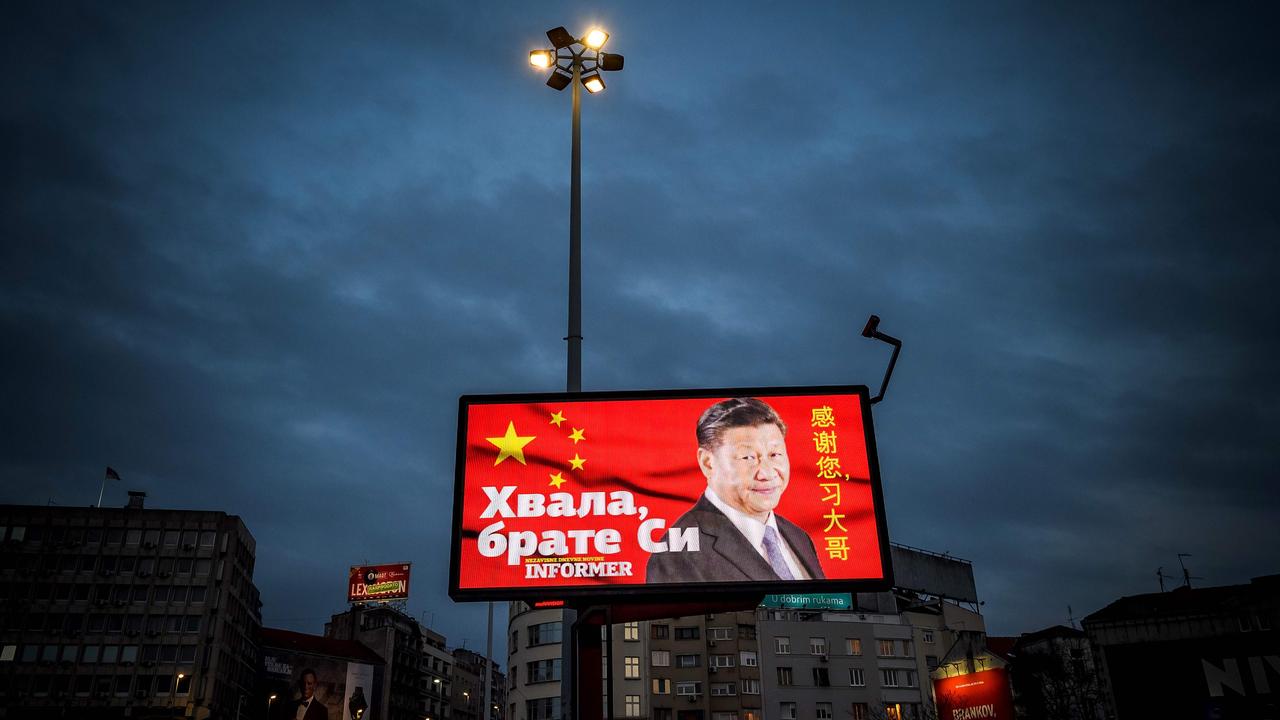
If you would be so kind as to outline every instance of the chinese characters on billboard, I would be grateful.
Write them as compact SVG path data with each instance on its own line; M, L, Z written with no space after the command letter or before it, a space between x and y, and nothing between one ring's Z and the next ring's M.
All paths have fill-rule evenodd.
M602 594L624 589L628 594L749 589L765 591L884 588L890 581L887 538L867 393L864 387L808 388L523 396L463 396L460 407L451 592L456 599L559 597Z
M348 589L348 601L353 603L362 602L396 600L407 599L409 591L410 563L361 566L350 566Z

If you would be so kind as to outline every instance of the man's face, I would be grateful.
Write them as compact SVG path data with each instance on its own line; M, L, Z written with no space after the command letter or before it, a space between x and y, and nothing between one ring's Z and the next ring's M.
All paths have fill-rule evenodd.
M764 523L780 500L789 482L789 465L784 436L774 423L754 426L732 428L723 433L719 445L709 451L700 447L698 451L699 465L707 479L710 488L724 503Z
M312 673L308 673L303 676L303 695L304 699L309 699L313 696L316 685L316 678Z

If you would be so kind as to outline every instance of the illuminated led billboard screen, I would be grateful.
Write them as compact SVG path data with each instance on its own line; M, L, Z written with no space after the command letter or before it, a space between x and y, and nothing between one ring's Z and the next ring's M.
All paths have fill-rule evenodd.
M411 564L405 563L392 564L356 566L350 566L348 588L348 601L353 603L398 600L408 599Z
M1006 670L1001 667L977 672L933 680L938 718L948 720L1015 720L1012 693Z
M839 592L886 589L892 581L881 490L867 390L863 385L830 387L486 396L463 396L460 401L450 593L457 600L557 598L614 595L682 595L692 592Z

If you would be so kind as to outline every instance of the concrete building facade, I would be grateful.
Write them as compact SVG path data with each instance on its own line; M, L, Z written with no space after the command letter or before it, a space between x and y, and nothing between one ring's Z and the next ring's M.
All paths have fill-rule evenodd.
M261 603L253 578L256 542L240 518L220 512L144 508L145 493L132 492L125 508L78 508L0 505L0 702L11 717L62 715L90 718L189 716L195 718L231 718L242 704L253 699L258 674Z
M357 641L383 658L386 664L384 690L375 706L380 710L378 716L387 720L422 720L428 713L429 704L428 683L434 685L425 668L431 659L424 629L416 619L389 605L354 606L346 612L335 614L325 626L325 637Z

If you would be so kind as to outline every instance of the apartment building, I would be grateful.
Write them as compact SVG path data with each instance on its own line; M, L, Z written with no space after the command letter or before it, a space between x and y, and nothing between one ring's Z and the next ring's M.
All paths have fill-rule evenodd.
M254 693L259 665L258 635L261 624L261 602L253 580L256 544L240 518L221 512L145 508L145 493L131 492L124 508L74 508L51 506L0 506L0 690L6 712L15 718L56 714L84 718L162 717L176 714L194 718L229 717Z

